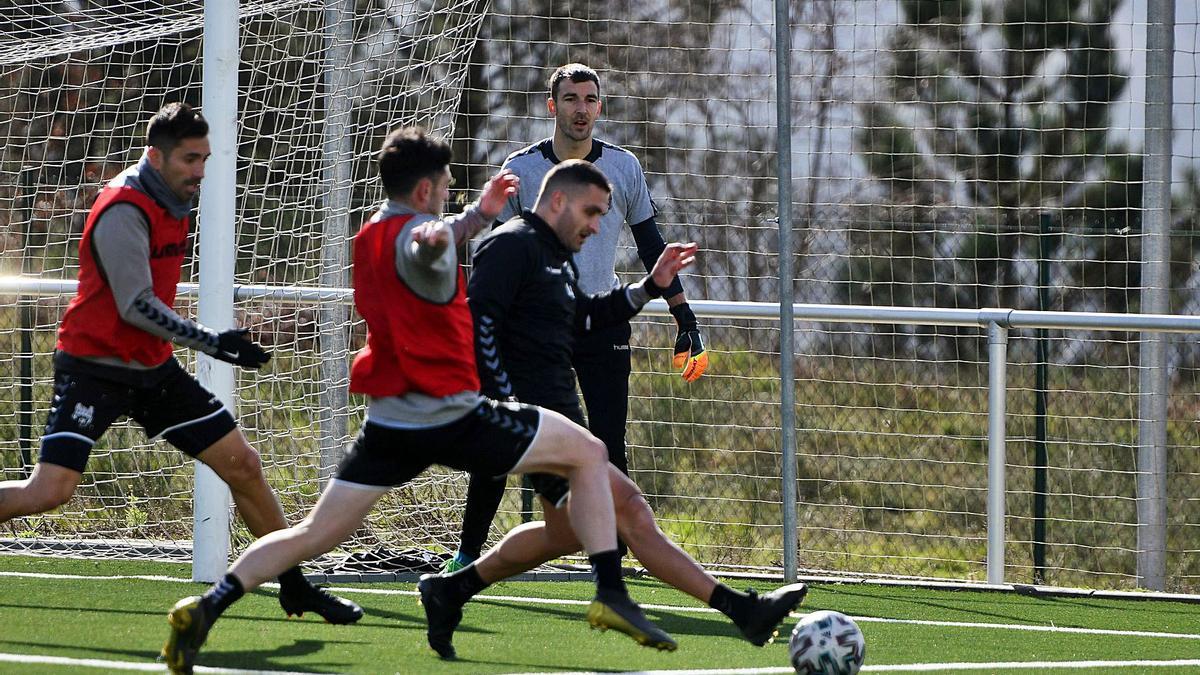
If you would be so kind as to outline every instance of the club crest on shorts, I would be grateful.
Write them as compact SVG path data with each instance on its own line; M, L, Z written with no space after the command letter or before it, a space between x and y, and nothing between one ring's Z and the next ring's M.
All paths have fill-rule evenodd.
M94 406L88 406L81 403L76 403L72 415L72 419L82 428L89 428L93 425L94 411Z

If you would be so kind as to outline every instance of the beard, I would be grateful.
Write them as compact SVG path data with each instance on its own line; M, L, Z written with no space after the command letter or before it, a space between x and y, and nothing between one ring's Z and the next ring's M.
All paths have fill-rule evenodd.
M573 120L565 120L559 127L564 135L574 141L582 141L587 139L592 135L593 124L588 124L581 130L576 128Z

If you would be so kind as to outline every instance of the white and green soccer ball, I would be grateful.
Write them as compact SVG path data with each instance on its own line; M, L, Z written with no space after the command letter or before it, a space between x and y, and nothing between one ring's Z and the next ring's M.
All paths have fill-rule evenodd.
M792 632L789 643L790 660L798 675L855 675L863 664L866 648L863 634L852 619L836 611L818 611L809 614L800 620Z

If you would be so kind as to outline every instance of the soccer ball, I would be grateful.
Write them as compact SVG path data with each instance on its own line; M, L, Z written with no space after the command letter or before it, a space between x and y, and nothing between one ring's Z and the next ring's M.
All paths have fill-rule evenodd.
M866 648L864 637L855 622L845 615L835 611L818 611L807 615L798 623L792 632L789 643L790 660L798 675L855 675L863 664Z

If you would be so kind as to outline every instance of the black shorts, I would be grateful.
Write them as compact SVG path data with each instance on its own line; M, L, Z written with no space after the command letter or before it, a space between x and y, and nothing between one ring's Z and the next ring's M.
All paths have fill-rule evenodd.
M528 484L534 492L545 499L556 508L562 507L566 502L569 492L569 481L564 477L552 474L540 473L527 474ZM577 397L573 396L570 400L554 401L537 401L538 405L562 414L571 421L586 429L587 426Z
M113 423L126 415L138 423L152 439L162 438L193 458L236 428L236 422L220 401L185 370L173 357L160 366L145 372L95 364L65 355L55 357L54 395L41 444L39 460L83 472L94 444Z
M537 407L516 403L504 403L485 398L473 411L454 421L437 427L403 428L390 427L367 420L340 465L336 477L340 481L375 487L395 487L410 481L433 464L494 477L509 474L533 443L540 425L541 413Z
M534 492L545 499L556 508L560 508L565 505L570 489L569 482L566 478L553 474L533 473L528 475L529 483Z

